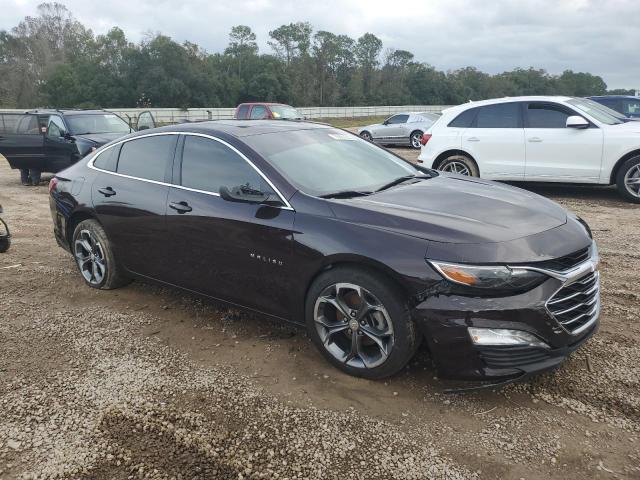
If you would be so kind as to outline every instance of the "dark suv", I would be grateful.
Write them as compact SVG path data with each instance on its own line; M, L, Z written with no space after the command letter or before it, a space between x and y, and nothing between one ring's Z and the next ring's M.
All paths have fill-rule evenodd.
M34 110L23 113L0 113L0 153L6 158L13 169L30 170L55 173L68 167L98 147L133 131L131 127L120 117L113 113L101 110L84 111L80 110Z

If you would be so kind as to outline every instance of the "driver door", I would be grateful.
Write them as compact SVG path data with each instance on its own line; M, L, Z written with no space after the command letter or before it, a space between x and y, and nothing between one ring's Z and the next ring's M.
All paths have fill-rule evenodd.
M291 274L292 232L295 212L288 208L227 201L219 196L220 187L247 185L263 192L276 194L265 180L248 161L235 150L220 141L200 136L184 135L177 150L183 152L174 169L173 186L169 191L167 211L167 225L171 267L166 280L170 283L192 291L282 317L286 316L290 303L288 283Z
M398 114L400 115L395 115L389 118L382 124L376 127L372 133L373 139L385 143L404 142L406 135L404 131L409 116L405 114Z
M51 115L48 120L47 131L44 142L45 160L46 167L44 171L57 172L66 168L72 164L72 155L76 148L74 142L68 135L68 130L62 118L57 115Z

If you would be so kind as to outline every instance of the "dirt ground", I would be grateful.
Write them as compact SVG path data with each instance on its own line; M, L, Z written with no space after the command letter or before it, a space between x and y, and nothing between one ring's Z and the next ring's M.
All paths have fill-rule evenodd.
M640 208L624 202L610 188L538 187L533 189L583 216L593 228L601 253L603 308L600 332L556 371L500 390L461 394L443 393L451 384L437 378L425 352L420 352L407 370L386 381L370 381L348 377L329 366L311 344L304 331L257 316L250 316L182 293L137 282L116 291L97 291L83 285L71 257L54 243L45 181L38 187L21 187L17 173L0 157L0 201L14 236L10 251L0 255L0 478L129 479L203 479L207 478L416 479L579 479L640 478L640 290L638 285L640 266ZM402 154L415 157L411 150L398 149Z

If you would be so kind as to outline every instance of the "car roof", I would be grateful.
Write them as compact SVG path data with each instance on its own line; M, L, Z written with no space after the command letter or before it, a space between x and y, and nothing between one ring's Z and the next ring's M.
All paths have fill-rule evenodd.
M290 107L290 105L276 102L246 102L239 104L238 107L244 105L255 105L274 106L286 106Z
M157 132L183 132L200 133L214 135L221 133L233 136L238 138L273 133L304 130L323 129L327 129L334 128L327 124L305 121L273 120L215 120L193 123L187 123L167 126L149 130L148 129L132 134L131 137Z
M616 99L631 99L640 100L640 97L631 95L603 95L599 96L591 96L586 98L593 99L609 99L607 98Z
M504 103L534 101L566 101L575 97L563 96L517 96L515 97L506 97L482 100L478 101L472 101L452 107L444 110L443 113L448 112L462 111L469 108Z
M65 109L35 109L24 112L30 114L61 114L69 116L69 115L101 114L110 113L114 113L104 110L87 110Z

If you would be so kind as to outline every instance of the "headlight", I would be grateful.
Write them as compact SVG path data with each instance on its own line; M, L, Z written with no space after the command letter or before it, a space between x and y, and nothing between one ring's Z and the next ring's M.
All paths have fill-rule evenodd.
M549 349L549 345L530 333L521 330L501 329L480 328L468 327L468 332L474 345L487 346L520 346L524 345Z
M493 293L497 294L501 292L515 293L521 291L527 291L539 285L548 278L545 274L520 268L511 268L504 266L479 266L455 264L435 261L430 261L431 265L447 280L457 285L462 285L472 290L488 293Z

